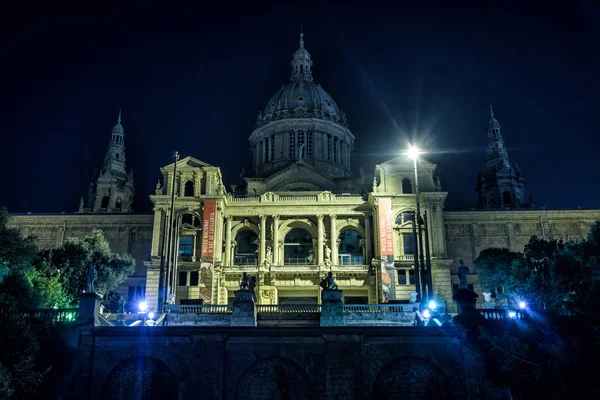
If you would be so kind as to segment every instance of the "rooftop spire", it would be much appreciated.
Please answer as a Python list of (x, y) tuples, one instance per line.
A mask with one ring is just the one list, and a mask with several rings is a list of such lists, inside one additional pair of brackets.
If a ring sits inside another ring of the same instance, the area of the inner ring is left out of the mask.
[(120, 107), (118, 117), (118, 121), (117, 121), (120, 125), (121, 121), (121, 109)]
[(494, 115), (491, 100), (489, 104), (490, 110), (490, 114), (491, 118), (494, 118)]
[(301, 30), (298, 50), (294, 54), (291, 63), (292, 68), (291, 81), (300, 81), (304, 80), (308, 81), (312, 81), (312, 77), (311, 68), (312, 62), (310, 58), (310, 54), (308, 52), (304, 47), (303, 32), (303, 28), (301, 23)]

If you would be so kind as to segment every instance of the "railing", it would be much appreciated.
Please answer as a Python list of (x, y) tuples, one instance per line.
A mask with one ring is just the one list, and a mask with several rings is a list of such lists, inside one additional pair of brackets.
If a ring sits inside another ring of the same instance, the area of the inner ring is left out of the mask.
[[(388, 312), (386, 313), (395, 312), (404, 312), (403, 305), (395, 304), (363, 304), (361, 305), (344, 305), (343, 308), (344, 312), (381, 313)], [(412, 312), (412, 306), (411, 309)]]
[(215, 305), (210, 304), (206, 305), (165, 305), (165, 311), (173, 313), (183, 313), (181, 314), (190, 313), (197, 313), (195, 314), (204, 313), (231, 313), (233, 307), (230, 305)]
[(497, 320), (499, 321), (515, 319), (522, 320), (526, 318), (526, 314), (520, 310), (498, 309), (477, 309), (487, 320)]
[(257, 313), (321, 313), (321, 305), (314, 304), (314, 305), (308, 304), (310, 305), (256, 305)]
[(69, 309), (44, 309), (32, 310), (25, 313), (25, 316), (29, 318), (33, 318), (37, 319), (41, 321), (55, 323), (72, 323), (76, 321), (79, 315), (79, 308), (71, 308)]
[(251, 257), (235, 256), (234, 260), (234, 264), (237, 265), (257, 265), (258, 261), (257, 257)]
[(403, 254), (398, 256), (398, 260), (403, 261), (414, 261), (414, 254)]
[(284, 258), (284, 265), (309, 265), (313, 263), (315, 259), (310, 260), (306, 258)]
[(195, 257), (194, 256), (184, 255), (179, 255), (178, 258), (179, 261), (182, 262), (193, 262), (195, 261)]
[(279, 196), (279, 201), (292, 201), (309, 202), (313, 202), (317, 201), (317, 196), (313, 195), (308, 195), (306, 196)]
[(339, 254), (339, 265), (363, 265), (363, 257), (364, 256), (360, 255), (341, 254), (340, 256)]

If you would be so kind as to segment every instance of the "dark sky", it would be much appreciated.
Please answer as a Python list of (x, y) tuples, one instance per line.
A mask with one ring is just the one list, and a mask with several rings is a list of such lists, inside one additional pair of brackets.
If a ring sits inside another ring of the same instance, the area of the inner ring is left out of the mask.
[(344, 109), (356, 139), (352, 168), (357, 175), (361, 165), (370, 181), (375, 164), (388, 160), (404, 149), (406, 140), (413, 137), (426, 142), (448, 196), (447, 210), (475, 207), (477, 166), (484, 159), (488, 105), (491, 100), (513, 163), (517, 161), (539, 206), (551, 208), (600, 208), (598, 180), (598, 95), (600, 91), (600, 12), (592, 1), (576, 1), (553, 8), (553, 2), (497, 2), (457, 3), (451, 8), (432, 4), (414, 9), (395, 0), (388, 5), (302, 5), (275, 6), (264, 4), (241, 6), (228, 2), (227, 8), (170, 9), (166, 1), (149, 7), (147, 2), (96, 2), (95, 9), (83, 9), (75, 3), (43, 9), (3, 9), (0, 18), (1, 133), (0, 164), (4, 175), (0, 187), (0, 202), (12, 212), (74, 212), (94, 170), (100, 168), (119, 108), (123, 109), (127, 163), (135, 172), (137, 211), (151, 211), (150, 199), (162, 165), (169, 163), (173, 149), (222, 168), (226, 184), (236, 183), (242, 166), (249, 172), (251, 159), (247, 140), (253, 129), (256, 116), (277, 89), (289, 80), (289, 62), (298, 45), (299, 24), (304, 23), (305, 44), (313, 59), (313, 75)]

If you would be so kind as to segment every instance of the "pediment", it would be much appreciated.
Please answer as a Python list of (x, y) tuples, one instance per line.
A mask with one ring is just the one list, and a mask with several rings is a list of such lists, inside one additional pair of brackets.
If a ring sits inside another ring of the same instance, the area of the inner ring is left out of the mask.
[(327, 190), (335, 187), (335, 180), (307, 163), (295, 163), (265, 179), (266, 186), (269, 191), (318, 191)]
[[(214, 166), (190, 156), (184, 158), (177, 161), (177, 169), (197, 168), (210, 167), (214, 167)], [(160, 169), (162, 170), (173, 170), (174, 163), (170, 164), (165, 166)]]

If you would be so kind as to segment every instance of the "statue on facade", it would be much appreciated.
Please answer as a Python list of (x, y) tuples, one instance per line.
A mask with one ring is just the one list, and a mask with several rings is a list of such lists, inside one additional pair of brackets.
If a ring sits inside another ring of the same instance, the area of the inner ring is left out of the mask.
[(94, 264), (92, 263), (89, 268), (87, 279), (86, 289), (85, 292), (88, 293), (95, 293), (94, 286), (94, 281), (96, 280), (97, 276), (97, 272)]
[(272, 248), (271, 246), (267, 246), (266, 248), (265, 263), (269, 263), (270, 265), (272, 258)]
[(256, 284), (256, 280), (257, 280), (255, 276), (251, 276), (253, 277), (250, 277), (248, 286), (248, 290), (253, 291), (255, 290)]
[(158, 195), (162, 195), (162, 189), (163, 189), (161, 185), (160, 180), (158, 180), (155, 189), (155, 194)]
[(458, 276), (460, 280), (459, 288), (462, 289), (468, 289), (468, 276), (470, 273), (470, 269), (464, 264), (463, 260), (460, 260), (460, 265), (458, 269)]
[(248, 277), (246, 272), (243, 272), (242, 277), (240, 284), (240, 290), (248, 290), (249, 288), (249, 277)]
[(377, 186), (378, 188), (377, 179), (375, 175), (373, 179), (372, 190), (373, 192), (377, 192), (376, 191)]
[(327, 261), (331, 262), (331, 256), (332, 250), (327, 246), (329, 245), (325, 245), (324, 251), (325, 255), (325, 259), (326, 263)]
[(82, 212), (83, 212), (84, 208), (84, 198), (82, 197), (80, 198), (79, 211)]
[(326, 278), (323, 279), (320, 283), (320, 287), (324, 290), (334, 290), (338, 289), (338, 287), (334, 280), (332, 272), (329, 272)]
[(311, 250), (310, 248), (307, 256), (306, 258), (310, 264), (311, 263), (312, 263), (314, 259), (313, 249), (311, 247)]
[(299, 150), (298, 161), (298, 163), (302, 163), (303, 161), (303, 152), (305, 145), (305, 143), (304, 143), (300, 146)]

